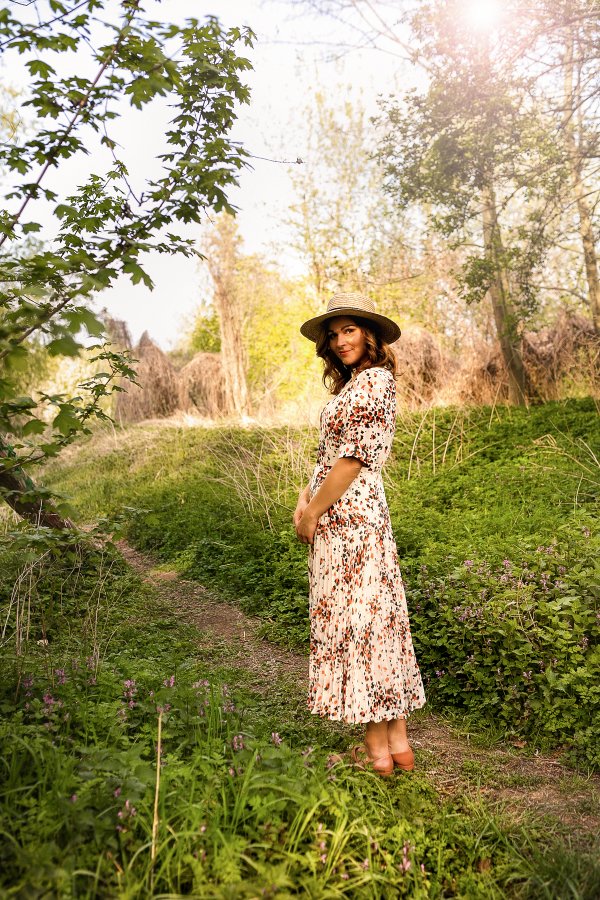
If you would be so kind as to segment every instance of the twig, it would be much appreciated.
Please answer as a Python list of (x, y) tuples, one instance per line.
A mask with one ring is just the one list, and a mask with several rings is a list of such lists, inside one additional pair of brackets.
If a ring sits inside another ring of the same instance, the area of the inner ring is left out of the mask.
[(159, 820), (158, 809), (160, 785), (161, 759), (161, 743), (162, 721), (162, 710), (160, 710), (158, 717), (157, 752), (155, 793), (153, 821), (152, 830), (151, 859), (152, 864), (151, 881), (153, 877), (154, 863), (155, 862)]

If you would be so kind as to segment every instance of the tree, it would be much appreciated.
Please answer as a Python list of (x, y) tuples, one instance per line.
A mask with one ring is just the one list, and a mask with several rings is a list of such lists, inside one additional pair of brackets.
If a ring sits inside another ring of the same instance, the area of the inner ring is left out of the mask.
[(551, 46), (555, 72), (563, 77), (562, 129), (563, 155), (570, 178), (570, 192), (577, 210), (577, 227), (583, 254), (588, 307), (595, 331), (600, 333), (600, 283), (597, 246), (598, 225), (595, 208), (598, 198), (597, 182), (600, 141), (598, 130), (598, 106), (600, 99), (600, 86), (597, 76), (600, 52), (599, 30), (597, 5), (589, 0), (568, 0), (559, 3), (549, 0), (543, 6), (544, 16), (538, 21), (539, 43), (543, 42), (545, 51)]
[(223, 213), (218, 218), (204, 245), (207, 259), (207, 264), (214, 286), (214, 305), (219, 319), (220, 343), (225, 382), (225, 388), (228, 408), (239, 415), (247, 415), (250, 410), (247, 376), (247, 354), (244, 335), (250, 311), (244, 297), (238, 277), (241, 258), (241, 241), (235, 220), (231, 214)]
[(301, 118), (307, 127), (302, 166), (290, 176), (298, 198), (291, 208), (292, 215), (290, 222), (295, 237), (294, 244), (306, 259), (313, 287), (319, 299), (338, 289), (363, 290), (368, 276), (370, 256), (385, 214), (381, 207), (385, 200), (380, 189), (381, 182), (376, 164), (369, 154), (371, 128), (366, 110), (359, 100), (346, 99), (337, 106), (327, 100), (323, 91), (317, 90)]
[[(383, 188), (383, 171), (373, 152), (379, 135), (361, 98), (347, 99), (337, 104), (317, 90), (301, 119), (307, 126), (306, 147), (303, 151), (304, 165), (291, 175), (297, 199), (291, 208), (292, 244), (307, 260), (310, 282), (319, 301), (337, 289), (358, 290), (370, 294), (381, 309), (402, 319), (432, 326), (435, 319), (443, 331), (444, 311), (435, 302), (440, 295), (440, 249), (425, 240), (413, 221), (400, 211)], [(341, 86), (338, 93), (345, 95), (346, 91)]]
[[(101, 340), (103, 328), (86, 303), (122, 275), (152, 287), (143, 259), (148, 252), (197, 255), (193, 240), (180, 234), (178, 226), (201, 221), (205, 210), (231, 209), (226, 196), (247, 156), (230, 135), (238, 103), (248, 103), (249, 93), (241, 77), (251, 64), (237, 52), (252, 42), (251, 31), (234, 28), (225, 31), (212, 16), (202, 23), (192, 18), (182, 27), (148, 18), (140, 0), (124, 0), (117, 11), (103, 0), (81, 2), (50, 0), (0, 12), (0, 42), (5, 55), (20, 56), (29, 72), (29, 96), (24, 105), (34, 118), (23, 140), (5, 139), (0, 146), (0, 165), (13, 180), (0, 221), (0, 494), (16, 511), (34, 521), (59, 522), (46, 493), (35, 492), (26, 470), (56, 453), (88, 427), (92, 418), (103, 417), (101, 399), (116, 389), (118, 377), (135, 377), (127, 357), (99, 343), (96, 356), (104, 367), (80, 386), (79, 396), (19, 396), (17, 372), (25, 364), (28, 341), (37, 336), (51, 355), (76, 355), (82, 347), (81, 329)], [(127, 104), (139, 111), (164, 97), (175, 111), (164, 136), (164, 148), (158, 157), (163, 171), (135, 190), (112, 128)], [(51, 185), (53, 171), (81, 153), (104, 163), (67, 197), (59, 197)], [(27, 237), (41, 231), (39, 210), (51, 214), (54, 230), (43, 246), (25, 253)]]
[[(555, 194), (564, 177), (557, 163), (556, 148), (535, 105), (527, 102), (530, 83), (526, 77), (507, 72), (498, 64), (491, 43), (465, 26), (458, 3), (435, 3), (420, 11), (415, 27), (419, 40), (419, 52), (425, 57), (430, 80), (425, 91), (408, 95), (403, 102), (389, 101), (383, 109), (389, 127), (380, 155), (386, 168), (387, 188), (402, 206), (426, 204), (430, 221), (455, 247), (479, 245), (480, 250), (469, 251), (459, 276), (463, 294), (470, 301), (478, 301), (487, 295), (491, 301), (497, 334), (509, 379), (509, 397), (513, 403), (524, 404), (531, 393), (523, 363), (521, 345), (522, 323), (536, 303), (532, 277), (542, 264), (548, 238), (540, 223), (548, 194)], [(545, 178), (543, 193), (535, 190)]]

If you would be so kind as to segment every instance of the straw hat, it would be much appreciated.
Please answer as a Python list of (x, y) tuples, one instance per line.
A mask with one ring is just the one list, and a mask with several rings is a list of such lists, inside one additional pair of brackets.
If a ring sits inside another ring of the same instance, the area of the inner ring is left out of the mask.
[(401, 333), (399, 326), (386, 316), (377, 313), (372, 300), (364, 295), (356, 292), (340, 292), (333, 295), (329, 301), (326, 312), (304, 322), (300, 329), (303, 336), (316, 343), (321, 333), (321, 325), (328, 319), (339, 316), (359, 317), (373, 321), (378, 327), (382, 340), (389, 344), (397, 340)]

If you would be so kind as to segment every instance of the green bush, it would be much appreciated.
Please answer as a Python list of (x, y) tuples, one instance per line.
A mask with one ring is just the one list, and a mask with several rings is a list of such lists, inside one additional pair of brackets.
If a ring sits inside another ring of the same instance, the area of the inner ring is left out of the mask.
[[(431, 701), (501, 725), (505, 733), (526, 738), (538, 746), (571, 749), (589, 764), (599, 765), (598, 709), (600, 664), (598, 644), (599, 587), (597, 515), (600, 469), (593, 449), (600, 445), (600, 423), (594, 404), (585, 400), (550, 404), (527, 411), (514, 409), (446, 410), (407, 416), (400, 423), (386, 478), (386, 490), (406, 586), (414, 638)], [(297, 646), (305, 646), (308, 635), (306, 549), (296, 541), (290, 521), (298, 489), (310, 470), (310, 455), (304, 451), (315, 435), (302, 429), (150, 429), (127, 431), (121, 445), (98, 454), (98, 442), (87, 445), (70, 466), (52, 469), (53, 485), (75, 495), (81, 509), (96, 514), (131, 506), (141, 509), (132, 519), (129, 538), (138, 546), (177, 566), (181, 572), (238, 600), (246, 611), (263, 617), (268, 635)]]
[[(48, 644), (38, 644), (35, 629), (18, 655), (5, 653), (0, 664), (0, 887), (3, 896), (101, 897), (184, 896), (253, 898), (257, 896), (383, 898), (547, 896), (546, 883), (584, 898), (596, 896), (600, 873), (589, 853), (570, 851), (538, 829), (499, 822), (479, 803), (460, 797), (442, 800), (422, 774), (386, 779), (358, 772), (346, 765), (326, 766), (328, 736), (322, 726), (317, 750), (304, 744), (301, 723), (290, 719), (289, 696), (277, 712), (281, 735), (262, 719), (258, 698), (245, 690), (241, 673), (213, 672), (199, 659), (195, 631), (178, 622), (111, 552), (86, 554), (83, 565), (21, 550), (17, 575), (27, 570), (36, 583), (34, 629), (43, 621), (41, 606), (61, 588)], [(105, 625), (106, 640), (94, 644), (89, 614)]]
[(421, 565), (408, 575), (418, 656), (425, 667), (429, 699), (436, 703), (463, 708), (476, 717), (483, 717), (499, 723), (507, 735), (527, 736), (539, 747), (570, 747), (594, 766), (600, 767), (600, 647), (597, 640), (600, 621), (600, 542), (583, 523), (578, 531), (563, 538), (562, 542), (530, 549), (522, 548), (516, 563), (507, 558), (495, 567), (482, 559), (466, 559), (452, 569), (448, 558)]

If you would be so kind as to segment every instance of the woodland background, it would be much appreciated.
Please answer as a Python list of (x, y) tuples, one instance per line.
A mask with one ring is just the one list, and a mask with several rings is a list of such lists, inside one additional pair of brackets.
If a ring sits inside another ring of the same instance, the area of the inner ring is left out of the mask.
[[(0, 160), (4, 205), (0, 218), (0, 633), (2, 650), (0, 704), (0, 881), (8, 896), (71, 896), (596, 898), (599, 894), (600, 538), (597, 527), (600, 482), (598, 213), (600, 20), (593, 0), (470, 3), (460, 0), (392, 4), (339, 0), (289, 3), (295, 15), (317, 9), (375, 49), (383, 38), (419, 75), (410, 91), (383, 85), (375, 112), (350, 85), (305, 86), (294, 113), (306, 128), (309, 153), (289, 166), (294, 189), (273, 255), (248, 253), (230, 199), (253, 154), (235, 137), (236, 118), (252, 100), (247, 84), (255, 35), (245, 27), (225, 27), (214, 17), (170, 24), (154, 3), (39, 2), (0, 9), (0, 47), (29, 77), (22, 87), (3, 77)], [(387, 784), (345, 765), (330, 771), (327, 751), (347, 748), (359, 734), (312, 720), (305, 711), (302, 678), (268, 671), (257, 681), (256, 649), (215, 629), (215, 610), (224, 606), (263, 636), (261, 661), (285, 652), (300, 672), (308, 642), (306, 551), (295, 539), (290, 517), (315, 455), (316, 416), (325, 396), (313, 347), (298, 329), (338, 289), (362, 290), (400, 323), (398, 428), (385, 483), (429, 705), (411, 723), (420, 771)], [(146, 333), (133, 347), (125, 321), (101, 308), (120, 278), (151, 288), (148, 260), (155, 254), (198, 260), (198, 313), (168, 353)], [(154, 168), (141, 182), (127, 167), (127, 118), (156, 106), (167, 112)], [(89, 172), (61, 193), (52, 176), (88, 159)], [(304, 262), (301, 273), (287, 265), (293, 253)]]
[[(412, 29), (410, 57), (427, 75), (427, 88), (400, 96), (388, 96), (383, 85), (378, 115), (368, 114), (358, 95), (346, 86), (307, 91), (300, 113), (308, 133), (306, 159), (291, 169), (295, 195), (282, 226), (281, 258), (292, 249), (305, 261), (305, 276), (293, 278), (276, 260), (246, 254), (234, 220), (224, 212), (202, 227), (199, 246), (207, 261), (198, 275), (200, 304), (197, 317), (168, 361), (182, 373), (178, 379), (164, 358), (143, 341), (133, 354), (142, 359), (145, 394), (120, 398), (119, 420), (133, 421), (182, 409), (197, 413), (295, 419), (298, 400), (314, 393), (310, 348), (297, 336), (298, 324), (319, 309), (335, 289), (361, 290), (371, 295), (380, 309), (398, 319), (405, 333), (398, 345), (401, 396), (409, 406), (507, 402), (526, 403), (597, 393), (597, 334), (600, 304), (597, 246), (598, 160), (597, 21), (593, 12), (572, 14), (562, 2), (503, 13), (499, 21), (473, 22), (457, 4), (434, 5), (431, 17), (406, 13)], [(82, 369), (44, 356), (43, 340), (33, 370), (39, 383), (42, 359), (50, 386), (75, 388)], [(131, 348), (126, 332), (118, 323), (108, 323), (118, 344)]]

